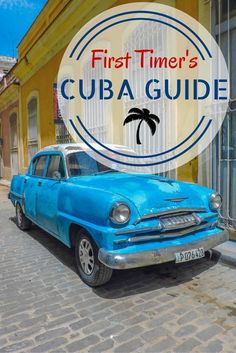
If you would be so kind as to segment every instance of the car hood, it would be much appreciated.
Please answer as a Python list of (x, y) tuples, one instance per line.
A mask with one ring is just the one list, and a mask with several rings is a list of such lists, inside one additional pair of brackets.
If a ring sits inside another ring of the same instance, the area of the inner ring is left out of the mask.
[(123, 197), (134, 203), (141, 216), (145, 214), (152, 213), (175, 208), (208, 208), (208, 198), (211, 192), (211, 190), (195, 184), (180, 182), (175, 180), (154, 175), (137, 175), (121, 173), (111, 173), (98, 175), (79, 177), (71, 179), (73, 183), (97, 189), (103, 189), (104, 191), (114, 193)]

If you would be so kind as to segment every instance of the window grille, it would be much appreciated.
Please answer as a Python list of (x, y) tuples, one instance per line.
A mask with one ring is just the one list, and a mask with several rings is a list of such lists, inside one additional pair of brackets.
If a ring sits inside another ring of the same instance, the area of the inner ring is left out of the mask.
[[(134, 52), (134, 50), (141, 48), (149, 49), (158, 48), (158, 53), (154, 53), (154, 55), (161, 57), (166, 55), (165, 48), (166, 50), (166, 29), (162, 26), (157, 26), (153, 22), (144, 21), (136, 27), (127, 38), (124, 44), (124, 52)], [(128, 72), (128, 78), (132, 88), (134, 89), (134, 95), (135, 99), (131, 101), (127, 99), (124, 108), (127, 113), (131, 108), (136, 107), (140, 109), (145, 108), (149, 109), (151, 113), (162, 117), (162, 111), (167, 113), (170, 108), (169, 102), (164, 98), (158, 99), (158, 106), (157, 101), (151, 100), (144, 94), (143, 83), (151, 79), (149, 68), (145, 66), (141, 71), (137, 64)], [(169, 134), (174, 133), (166, 130), (167, 121), (163, 118), (161, 122), (163, 132), (164, 132), (159, 140), (150, 134), (150, 130), (143, 125), (141, 130), (141, 140), (146, 149), (145, 154), (153, 154), (158, 152), (156, 151), (161, 151), (165, 145)], [(137, 149), (135, 137), (135, 132), (137, 128), (138, 122), (134, 122), (134, 124), (129, 124), (126, 126), (124, 138), (125, 144)], [(163, 81), (164, 74), (161, 69), (158, 69), (159, 80)], [(153, 69), (153, 79), (156, 77)], [(149, 168), (154, 172), (154, 168)], [(162, 173), (166, 175), (171, 173)]]
[(29, 101), (28, 106), (28, 160), (30, 161), (34, 155), (38, 150), (38, 138), (37, 119), (37, 99), (34, 97)]

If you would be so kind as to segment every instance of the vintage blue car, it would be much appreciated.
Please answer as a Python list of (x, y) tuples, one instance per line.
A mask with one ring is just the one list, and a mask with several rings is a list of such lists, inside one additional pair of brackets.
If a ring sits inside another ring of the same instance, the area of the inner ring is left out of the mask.
[[(186, 183), (151, 174), (130, 174), (110, 169), (94, 159), (84, 151), (84, 147), (79, 144), (66, 144), (49, 146), (36, 154), (33, 158), (26, 174), (13, 177), (10, 190), (9, 197), (16, 208), (16, 219), (18, 227), (23, 230), (28, 230), (33, 222), (64, 243), (75, 250), (76, 265), (81, 279), (90, 286), (98, 286), (104, 284), (111, 278), (113, 269), (123, 269), (139, 267), (173, 261), (177, 263), (193, 260), (204, 257), (206, 251), (228, 240), (228, 232), (219, 225), (218, 218), (218, 211), (221, 205), (221, 196), (212, 190), (195, 184)], [(113, 149), (121, 149), (122, 147), (113, 145)]]

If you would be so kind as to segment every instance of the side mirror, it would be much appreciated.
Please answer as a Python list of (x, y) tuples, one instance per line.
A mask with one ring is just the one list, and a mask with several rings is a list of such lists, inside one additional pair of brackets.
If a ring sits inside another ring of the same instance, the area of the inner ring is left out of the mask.
[(60, 181), (62, 179), (61, 174), (59, 171), (54, 171), (53, 174), (53, 179), (58, 180), (56, 181)]

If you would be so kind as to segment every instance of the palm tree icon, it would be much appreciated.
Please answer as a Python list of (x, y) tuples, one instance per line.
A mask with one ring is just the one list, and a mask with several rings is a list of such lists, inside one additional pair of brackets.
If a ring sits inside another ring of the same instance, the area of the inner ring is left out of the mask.
[(123, 125), (123, 126), (132, 121), (139, 120), (141, 121), (139, 122), (136, 134), (136, 142), (137, 144), (141, 144), (140, 137), (140, 128), (143, 121), (145, 121), (148, 125), (151, 131), (152, 135), (154, 135), (156, 131), (156, 124), (158, 124), (161, 122), (160, 121), (159, 117), (153, 114), (150, 114), (150, 111), (147, 109), (143, 108), (142, 110), (138, 108), (133, 108), (129, 110), (128, 114), (129, 114), (125, 119)]

